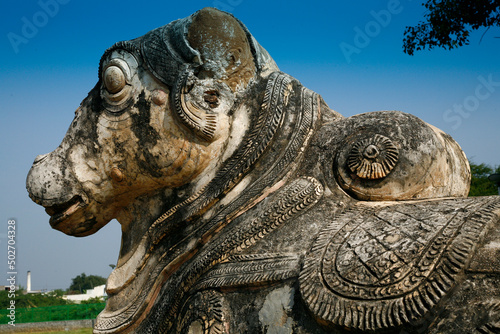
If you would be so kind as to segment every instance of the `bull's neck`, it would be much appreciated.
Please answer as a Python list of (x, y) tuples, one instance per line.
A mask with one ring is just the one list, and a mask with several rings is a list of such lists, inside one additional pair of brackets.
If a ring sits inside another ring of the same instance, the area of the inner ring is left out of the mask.
[(133, 251), (135, 246), (139, 244), (140, 240), (151, 224), (156, 218), (162, 214), (166, 203), (173, 200), (173, 195), (171, 190), (159, 190), (152, 194), (147, 194), (136, 199), (132, 204), (120, 211), (116, 219), (121, 223), (122, 235), (120, 254), (118, 264), (119, 265), (128, 259)]
[[(218, 146), (225, 148), (220, 150), (222, 153), (211, 159), (207, 167), (195, 178), (188, 184), (174, 189), (166, 187), (147, 194), (137, 198), (128, 206), (120, 211), (116, 217), (122, 227), (122, 241), (118, 266), (128, 260), (145, 235), (147, 234), (153, 224), (159, 220), (169, 212), (173, 212), (187, 205), (189, 201), (197, 198), (197, 195), (201, 194), (214, 179), (226, 162), (240, 146), (245, 135), (248, 131), (250, 120), (252, 110), (244, 104), (240, 104), (235, 110), (232, 116), (231, 126), (219, 140), (223, 143)], [(182, 229), (188, 229), (192, 227), (185, 225), (175, 227)], [(186, 234), (189, 232), (176, 230), (175, 233)], [(206, 205), (205, 210), (210, 205)]]
[[(143, 243), (147, 250), (159, 244), (163, 248), (168, 249), (190, 235), (190, 231), (198, 228), (196, 221), (204, 213), (203, 221), (211, 220), (206, 215), (212, 205), (216, 203), (236, 185), (251, 168), (270, 144), (283, 119), (285, 107), (292, 87), (290, 77), (275, 71), (267, 81), (263, 81), (260, 86), (264, 91), (262, 103), (259, 112), (252, 116), (250, 123), (244, 121), (243, 115), (248, 115), (250, 111), (242, 107), (239, 114), (235, 112), (232, 129), (229, 134), (225, 153), (213, 161), (209, 169), (182, 190), (160, 191), (137, 200), (123, 212), (122, 217), (118, 219), (123, 227), (122, 248), (118, 265), (126, 261), (134, 250), (134, 246)], [(207, 225), (196, 233), (203, 235), (211, 228)], [(252, 126), (252, 131), (248, 131), (248, 125)], [(130, 221), (128, 217), (134, 217), (134, 221)], [(249, 124), (242, 128), (240, 124)]]

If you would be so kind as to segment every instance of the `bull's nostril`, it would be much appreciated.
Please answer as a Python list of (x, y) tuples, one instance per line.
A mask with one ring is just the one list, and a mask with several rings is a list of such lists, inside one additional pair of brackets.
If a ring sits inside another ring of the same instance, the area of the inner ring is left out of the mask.
[(40, 155), (36, 156), (35, 160), (34, 160), (33, 164), (36, 164), (41, 162), (47, 158), (49, 154), (42, 154), (44, 155)]

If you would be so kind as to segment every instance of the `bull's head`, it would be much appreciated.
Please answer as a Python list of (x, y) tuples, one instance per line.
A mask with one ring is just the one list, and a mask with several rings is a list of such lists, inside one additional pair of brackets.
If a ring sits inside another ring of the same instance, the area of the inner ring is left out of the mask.
[[(76, 111), (74, 119), (60, 146), (51, 153), (37, 157), (28, 175), (27, 188), (32, 199), (47, 209), (52, 227), (73, 236), (84, 236), (94, 233), (115, 217), (121, 223), (124, 234), (121, 254), (125, 255), (130, 249), (134, 236), (140, 236), (152, 219), (185, 194), (195, 191), (205, 183), (242, 137), (249, 119), (245, 111), (234, 112), (238, 97), (267, 66), (274, 67), (271, 59), (263, 60), (267, 54), (253, 39), (242, 24), (231, 16), (213, 9), (204, 9), (196, 14), (152, 31), (136, 40), (117, 43), (105, 52), (100, 62), (98, 83)], [(129, 233), (133, 223), (134, 234)]]

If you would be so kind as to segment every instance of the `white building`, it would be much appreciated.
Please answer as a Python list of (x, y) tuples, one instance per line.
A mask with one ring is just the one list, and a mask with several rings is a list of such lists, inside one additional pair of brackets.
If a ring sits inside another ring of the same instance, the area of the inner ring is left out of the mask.
[(67, 295), (63, 296), (64, 299), (73, 301), (78, 303), (82, 301), (97, 297), (105, 298), (106, 296), (105, 289), (105, 285), (99, 285), (101, 286), (97, 286), (92, 289), (87, 290), (85, 294), (69, 295)]

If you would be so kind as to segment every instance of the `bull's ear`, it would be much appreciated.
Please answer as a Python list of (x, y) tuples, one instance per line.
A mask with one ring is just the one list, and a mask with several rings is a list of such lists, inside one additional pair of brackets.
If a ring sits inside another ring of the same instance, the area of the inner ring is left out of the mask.
[[(186, 97), (189, 92), (191, 86), (188, 82), (188, 79), (194, 76), (192, 72), (188, 67), (177, 81), (172, 92), (172, 100), (173, 108), (185, 126), (206, 141), (213, 141), (216, 136), (218, 118), (217, 114), (201, 108), (197, 106), (188, 99)], [(214, 99), (207, 101), (208, 105), (215, 106), (217, 105), (217, 100), (216, 92), (214, 92)]]
[(249, 82), (256, 74), (256, 68), (250, 44), (247, 35), (240, 22), (231, 15), (213, 8), (205, 8), (193, 15), (186, 37), (190, 47), (198, 51), (201, 57), (200, 63), (187, 64), (179, 76), (173, 88), (171, 100), (173, 107), (183, 124), (204, 140), (213, 141), (217, 136), (217, 129), (221, 113), (228, 114), (236, 95), (245, 90)]

